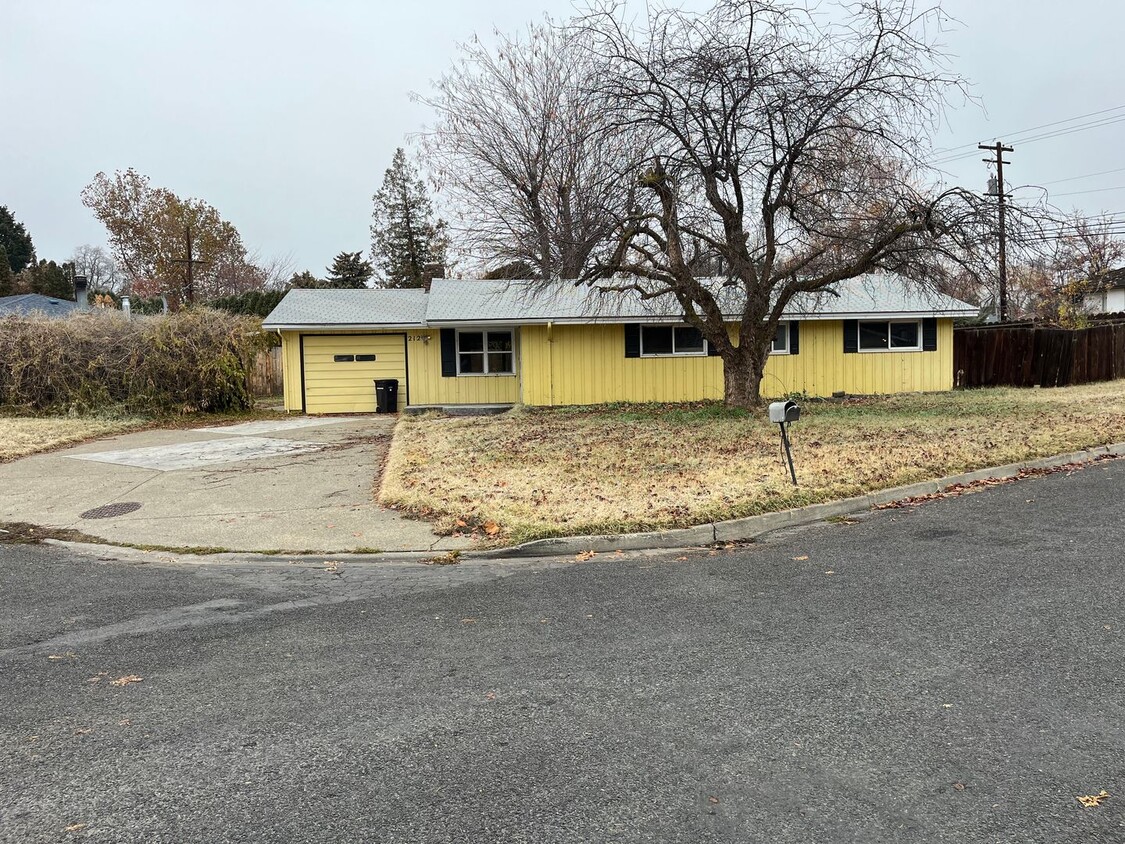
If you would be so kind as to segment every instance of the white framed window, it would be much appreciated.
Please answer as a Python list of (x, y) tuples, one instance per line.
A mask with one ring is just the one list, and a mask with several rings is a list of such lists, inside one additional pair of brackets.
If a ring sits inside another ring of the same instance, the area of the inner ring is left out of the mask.
[(901, 351), (922, 351), (922, 328), (920, 320), (891, 320), (887, 321), (858, 321), (858, 349), (862, 352)]
[(707, 342), (699, 330), (693, 326), (673, 325), (641, 325), (641, 357), (666, 356), (705, 356), (708, 351)]
[(786, 321), (780, 321), (778, 325), (772, 341), (771, 354), (789, 354), (789, 336), (790, 338), (789, 323)]
[(513, 332), (509, 330), (457, 330), (457, 375), (509, 375), (514, 373), (514, 349)]

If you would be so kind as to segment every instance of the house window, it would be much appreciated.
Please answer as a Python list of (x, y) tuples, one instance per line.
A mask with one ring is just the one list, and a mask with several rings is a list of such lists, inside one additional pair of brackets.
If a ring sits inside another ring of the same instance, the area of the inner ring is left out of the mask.
[(789, 354), (789, 322), (779, 322), (774, 336), (772, 341), (771, 354)]
[(511, 330), (499, 331), (457, 331), (457, 346), (458, 375), (512, 374), (514, 371), (513, 334)]
[(859, 321), (858, 342), (860, 351), (921, 351), (921, 324), (917, 319), (908, 321)]
[(641, 356), (700, 355), (707, 355), (707, 344), (700, 331), (694, 327), (684, 326), (644, 325), (641, 329)]

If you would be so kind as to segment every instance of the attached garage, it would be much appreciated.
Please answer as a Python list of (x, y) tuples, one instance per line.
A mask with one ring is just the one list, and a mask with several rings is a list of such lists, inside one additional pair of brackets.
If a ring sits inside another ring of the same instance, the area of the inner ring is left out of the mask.
[(406, 333), (391, 334), (340, 334), (330, 335), (302, 334), (300, 339), (302, 367), (303, 401), (305, 413), (313, 414), (376, 412), (375, 380), (394, 379), (398, 381), (398, 410), (405, 408), (407, 401)]

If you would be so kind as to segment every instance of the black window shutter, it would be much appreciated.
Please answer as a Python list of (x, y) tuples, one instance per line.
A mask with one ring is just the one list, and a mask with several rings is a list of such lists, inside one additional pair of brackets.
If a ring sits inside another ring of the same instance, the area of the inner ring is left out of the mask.
[(456, 357), (456, 330), (451, 328), (444, 328), (440, 330), (441, 354), (441, 373), (442, 377), (455, 377), (457, 374)]
[(858, 353), (858, 320), (843, 320), (843, 349), (844, 353)]
[(624, 324), (624, 336), (625, 358), (637, 358), (641, 357), (640, 324)]
[(794, 355), (798, 355), (800, 350), (799, 343), (799, 321), (791, 321), (788, 323), (789, 331), (789, 354)]
[(922, 320), (922, 347), (923, 351), (937, 351), (937, 318), (926, 318)]

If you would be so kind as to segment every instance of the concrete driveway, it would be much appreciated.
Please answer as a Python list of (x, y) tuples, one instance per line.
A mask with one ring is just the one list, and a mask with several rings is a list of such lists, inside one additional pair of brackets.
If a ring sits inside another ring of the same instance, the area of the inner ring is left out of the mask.
[(288, 418), (184, 430), (153, 430), (109, 438), (0, 465), (0, 522), (22, 522), (76, 530), (115, 542), (176, 547), (215, 547), (247, 551), (443, 550), (467, 545), (467, 540), (436, 537), (425, 522), (406, 519), (374, 503), (374, 490), (392, 433), (394, 419), (372, 416), (355, 418)]

